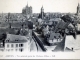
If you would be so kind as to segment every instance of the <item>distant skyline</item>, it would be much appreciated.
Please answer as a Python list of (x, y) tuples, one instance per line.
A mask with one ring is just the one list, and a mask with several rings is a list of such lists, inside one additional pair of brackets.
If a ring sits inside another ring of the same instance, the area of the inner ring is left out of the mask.
[(76, 13), (77, 9), (77, 6), (79, 2), (80, 4), (80, 0), (0, 0), (0, 13), (4, 12), (2, 13), (9, 13), (7, 12), (14, 13), (21, 13), (23, 8), (27, 5), (27, 2), (30, 7), (31, 5), (33, 9), (33, 13), (40, 13), (40, 10), (43, 5), (44, 9), (44, 12), (56, 12), (67, 13), (71, 12), (69, 13)]

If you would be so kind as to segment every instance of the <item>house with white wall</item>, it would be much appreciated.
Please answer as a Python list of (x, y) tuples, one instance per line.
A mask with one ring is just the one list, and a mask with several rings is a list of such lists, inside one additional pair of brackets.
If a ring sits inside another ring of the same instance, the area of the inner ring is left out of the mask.
[(30, 51), (30, 38), (28, 36), (24, 36), (18, 35), (7, 34), (7, 38), (5, 40), (5, 51), (9, 52), (7, 51), (11, 52), (9, 51), (13, 52), (11, 51), (21, 52), (26, 51)]

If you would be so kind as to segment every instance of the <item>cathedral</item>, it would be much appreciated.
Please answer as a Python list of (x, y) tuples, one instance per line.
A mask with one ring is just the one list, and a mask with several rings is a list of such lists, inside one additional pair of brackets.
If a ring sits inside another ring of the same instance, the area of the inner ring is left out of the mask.
[(27, 15), (31, 15), (32, 13), (32, 6), (28, 6), (28, 2), (27, 5), (24, 9), (23, 7), (22, 13)]

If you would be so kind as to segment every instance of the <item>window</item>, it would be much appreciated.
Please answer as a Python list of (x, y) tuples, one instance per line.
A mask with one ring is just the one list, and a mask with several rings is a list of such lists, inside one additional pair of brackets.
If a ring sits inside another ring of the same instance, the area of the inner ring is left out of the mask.
[(8, 49), (9, 48), (9, 44), (7, 44)]
[(10, 39), (9, 39), (7, 40), (5, 41), (8, 42), (9, 42)]
[(9, 40), (6, 41), (9, 42)]
[(11, 47), (13, 47), (13, 44), (11, 44)]
[(16, 44), (16, 47), (18, 47), (18, 44)]
[(20, 40), (18, 39), (14, 40), (16, 41)]
[(6, 49), (6, 51), (10, 51), (10, 49)]
[(15, 49), (15, 51), (18, 51), (18, 49)]
[(14, 40), (17, 41), (19, 40)]
[(9, 42), (9, 40), (6, 40), (6, 42)]
[(22, 52), (24, 50), (22, 48), (18, 50)]
[(23, 44), (19, 44), (19, 47), (23, 47)]

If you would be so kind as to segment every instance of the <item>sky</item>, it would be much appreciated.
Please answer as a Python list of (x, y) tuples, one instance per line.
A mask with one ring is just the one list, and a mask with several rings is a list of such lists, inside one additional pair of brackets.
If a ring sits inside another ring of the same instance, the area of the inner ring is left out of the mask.
[(40, 10), (43, 4), (44, 10), (44, 12), (56, 12), (69, 13), (69, 12), (72, 13), (76, 13), (76, 8), (77, 10), (78, 1), (80, 4), (80, 0), (0, 0), (0, 13), (4, 12), (2, 13), (9, 13), (7, 12), (14, 13), (21, 13), (23, 8), (27, 5), (27, 2), (30, 7), (31, 5), (33, 9), (33, 13), (40, 13)]

